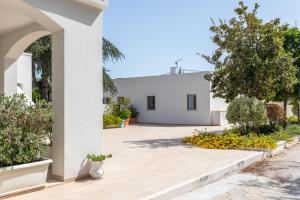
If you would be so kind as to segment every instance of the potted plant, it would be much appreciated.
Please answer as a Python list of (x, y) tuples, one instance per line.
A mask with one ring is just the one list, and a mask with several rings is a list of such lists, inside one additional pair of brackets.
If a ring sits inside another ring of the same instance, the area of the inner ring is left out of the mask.
[(119, 117), (124, 120), (124, 123), (125, 127), (129, 126), (129, 121), (131, 114), (131, 113), (130, 109), (126, 108), (124, 108), (120, 110), (119, 113)]
[(1, 185), (0, 190), (0, 197), (9, 195), (29, 189), (37, 189), (45, 186), (48, 171), (48, 167), (52, 160), (42, 157), (43, 153), (46, 147), (47, 136), (49, 131), (48, 127), (52, 125), (52, 113), (49, 109), (49, 105), (45, 102), (38, 102), (34, 105), (28, 105), (25, 95), (15, 95), (12, 97), (7, 97), (3, 95), (0, 95), (0, 181)]
[(112, 154), (105, 155), (101, 154), (102, 155), (97, 155), (91, 154), (93, 155), (88, 155), (87, 158), (90, 162), (91, 164), (90, 175), (92, 179), (99, 179), (103, 178), (104, 172), (103, 166), (104, 160), (106, 160), (108, 158), (112, 158)]
[(131, 112), (131, 116), (130, 119), (129, 124), (136, 124), (137, 120), (136, 119), (139, 114), (139, 113), (136, 108), (131, 105), (129, 108)]

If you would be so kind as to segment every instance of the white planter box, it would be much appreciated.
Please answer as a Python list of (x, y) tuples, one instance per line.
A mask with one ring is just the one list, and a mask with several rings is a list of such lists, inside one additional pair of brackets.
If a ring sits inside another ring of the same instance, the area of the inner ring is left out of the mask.
[(45, 160), (37, 162), (20, 165), (13, 166), (0, 168), (0, 197), (6, 196), (25, 191), (37, 189), (45, 187), (47, 176), (48, 168), (50, 163), (52, 163), (52, 160), (48, 159), (50, 160)]

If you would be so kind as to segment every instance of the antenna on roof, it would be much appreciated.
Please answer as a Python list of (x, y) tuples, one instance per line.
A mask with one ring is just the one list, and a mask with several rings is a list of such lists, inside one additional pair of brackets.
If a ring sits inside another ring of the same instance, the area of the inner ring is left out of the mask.
[(175, 61), (175, 66), (178, 67), (179, 67), (179, 62), (180, 62), (184, 59), (180, 59)]

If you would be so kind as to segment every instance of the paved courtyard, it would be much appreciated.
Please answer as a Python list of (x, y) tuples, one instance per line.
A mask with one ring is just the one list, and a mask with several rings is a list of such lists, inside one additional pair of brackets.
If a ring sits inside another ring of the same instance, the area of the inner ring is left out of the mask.
[(171, 126), (170, 126), (140, 125), (122, 129), (113, 129), (105, 130), (103, 134), (103, 149), (104, 153), (113, 153), (113, 158), (105, 162), (105, 175), (104, 179), (96, 181), (92, 180), (85, 180), (73, 183), (64, 184), (59, 186), (48, 188), (44, 190), (11, 198), (11, 200), (76, 200), (97, 200), (101, 199), (106, 200), (133, 200), (142, 198), (170, 187), (202, 175), (253, 154), (253, 152), (246, 151), (222, 150), (209, 150), (196, 148), (182, 144), (181, 141), (184, 136), (191, 135), (195, 129), (204, 130), (221, 130), (220, 127)]
[(266, 161), (254, 165), (248, 168), (242, 173), (236, 174), (212, 184), (206, 186), (194, 191), (173, 199), (174, 200), (281, 200), (285, 199), (294, 200), (300, 200), (300, 144), (286, 152)]

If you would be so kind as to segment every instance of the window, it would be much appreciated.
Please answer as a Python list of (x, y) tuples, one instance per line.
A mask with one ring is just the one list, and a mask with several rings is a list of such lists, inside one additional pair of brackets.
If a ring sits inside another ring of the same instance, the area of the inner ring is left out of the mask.
[(122, 96), (121, 97), (117, 97), (117, 104), (119, 104), (119, 105), (124, 103), (125, 98)]
[(147, 96), (147, 109), (150, 110), (155, 110), (155, 96)]
[(103, 98), (103, 104), (109, 104), (110, 102), (110, 98)]
[(196, 98), (196, 94), (188, 94), (187, 97), (187, 110), (196, 110), (196, 103), (197, 105), (196, 101), (197, 103)]

